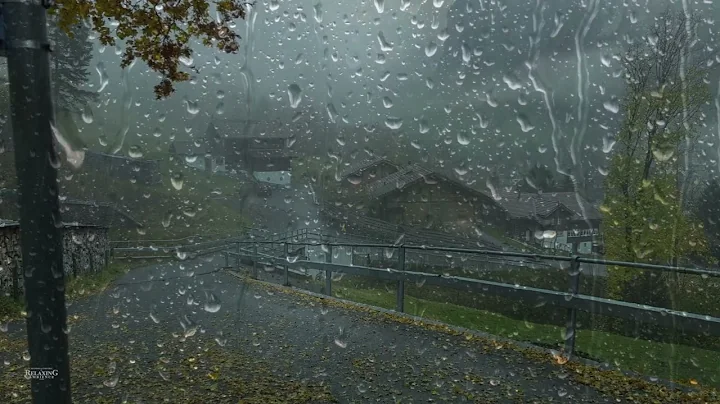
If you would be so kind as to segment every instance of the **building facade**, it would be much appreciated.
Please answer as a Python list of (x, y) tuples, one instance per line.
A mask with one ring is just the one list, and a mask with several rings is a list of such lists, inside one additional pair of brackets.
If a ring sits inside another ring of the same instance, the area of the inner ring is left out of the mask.
[(226, 120), (210, 123), (206, 132), (206, 152), (216, 159), (222, 157), (227, 170), (241, 170), (251, 172), (271, 172), (290, 171), (293, 156), (288, 147), (288, 127), (279, 121), (263, 121)]
[(447, 176), (413, 164), (401, 169), (394, 173), (367, 186), (367, 194), (370, 199), (370, 215), (379, 219), (394, 223), (424, 228), (459, 235), (469, 235), (480, 231), (484, 226), (494, 226), (504, 221), (505, 213), (489, 196)]
[(507, 222), (503, 229), (507, 235), (518, 240), (545, 248), (577, 253), (589, 254), (600, 249), (602, 244), (602, 235), (599, 230), (602, 219), (601, 213), (588, 201), (574, 192), (523, 193), (515, 191), (509, 192), (501, 191), (494, 200), (507, 212)]

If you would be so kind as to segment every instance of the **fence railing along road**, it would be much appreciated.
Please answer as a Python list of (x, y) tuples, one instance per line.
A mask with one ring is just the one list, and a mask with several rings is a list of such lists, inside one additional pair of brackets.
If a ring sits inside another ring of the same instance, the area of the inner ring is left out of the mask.
[[(297, 255), (298, 248), (318, 245), (316, 240), (304, 241), (238, 241), (232, 251), (225, 251), (226, 265), (230, 267), (230, 259), (234, 257), (234, 266), (239, 268), (242, 262), (251, 266), (253, 277), (257, 278), (260, 265), (270, 265), (284, 270), (284, 284), (289, 285), (289, 272), (306, 273), (309, 268), (324, 273), (325, 286), (323, 292), (332, 297), (332, 272), (396, 282), (396, 311), (404, 313), (405, 289), (406, 282), (450, 288), (469, 293), (490, 294), (523, 301), (530, 304), (551, 306), (567, 310), (564, 349), (566, 355), (571, 356), (575, 349), (578, 311), (632, 320), (636, 322), (677, 328), (708, 335), (720, 336), (720, 318), (706, 315), (603, 298), (579, 293), (580, 278), (583, 272), (583, 265), (602, 265), (700, 276), (704, 278), (720, 278), (720, 272), (703, 269), (674, 267), (586, 258), (577, 256), (569, 257), (459, 248), (435, 247), (408, 245), (345, 243), (325, 243), (321, 245), (325, 258), (324, 262), (311, 261)], [(405, 270), (407, 252), (423, 253), (428, 252), (438, 252), (510, 259), (523, 259), (527, 262), (545, 260), (563, 264), (568, 275), (568, 290), (564, 292), (479, 279)], [(395, 250), (397, 258), (396, 269), (341, 264), (332, 262), (333, 248), (378, 248)], [(283, 254), (265, 254), (268, 245), (282, 245)]]
[[(404, 312), (406, 282), (450, 288), (470, 293), (490, 294), (523, 301), (535, 305), (545, 305), (567, 309), (567, 319), (564, 342), (566, 356), (574, 353), (578, 310), (600, 315), (628, 319), (638, 322), (682, 329), (709, 335), (720, 336), (720, 318), (706, 315), (603, 298), (579, 293), (580, 279), (586, 266), (614, 266), (680, 274), (696, 275), (705, 278), (720, 278), (720, 272), (706, 269), (685, 268), (587, 258), (576, 256), (571, 257), (476, 249), (387, 244), (332, 242), (332, 236), (301, 229), (273, 236), (269, 239), (248, 240), (244, 237), (231, 238), (184, 245), (158, 247), (150, 246), (113, 248), (113, 255), (124, 254), (140, 257), (145, 253), (163, 251), (170, 257), (185, 259), (192, 253), (196, 255), (223, 252), (228, 268), (233, 257), (236, 269), (243, 263), (251, 267), (253, 277), (257, 278), (260, 265), (267, 265), (283, 269), (284, 284), (288, 286), (290, 273), (306, 274), (308, 269), (313, 269), (324, 275), (326, 295), (332, 295), (332, 273), (334, 272), (396, 282), (396, 311)], [(567, 272), (568, 290), (564, 292), (507, 283), (456, 276), (406, 270), (408, 253), (435, 256), (458, 255), (474, 257), (481, 262), (498, 262), (516, 266), (543, 267), (556, 270), (560, 264)], [(350, 249), (353, 257), (356, 250), (375, 248), (393, 252), (390, 256), (397, 257), (394, 269), (337, 263), (333, 263), (333, 249)], [(308, 259), (308, 249), (321, 247), (324, 260), (319, 262)], [(544, 260), (558, 265), (542, 264)]]

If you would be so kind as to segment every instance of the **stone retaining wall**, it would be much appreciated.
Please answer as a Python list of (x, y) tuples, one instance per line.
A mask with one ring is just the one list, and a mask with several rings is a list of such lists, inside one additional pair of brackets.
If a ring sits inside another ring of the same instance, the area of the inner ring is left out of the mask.
[[(78, 226), (66, 226), (63, 235), (63, 249), (64, 269), (67, 277), (72, 277), (87, 273), (97, 272), (104, 269), (107, 264), (107, 252), (109, 248), (108, 229), (104, 227)], [(22, 257), (20, 243), (20, 228), (18, 224), (0, 225), (0, 294), (4, 295), (17, 296), (22, 295), (23, 290)]]

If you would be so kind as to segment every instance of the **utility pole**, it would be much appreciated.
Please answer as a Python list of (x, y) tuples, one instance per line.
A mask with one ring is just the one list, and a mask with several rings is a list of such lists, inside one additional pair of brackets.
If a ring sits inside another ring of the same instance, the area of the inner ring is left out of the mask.
[(50, 377), (30, 377), (33, 403), (71, 404), (69, 360), (62, 243), (63, 224), (60, 218), (57, 177), (59, 158), (54, 147), (52, 129), (53, 111), (49, 64), (49, 48), (46, 23), (46, 10), (50, 5), (49, 0), (0, 0), (5, 28), (11, 103), (11, 115), (15, 149), (15, 162), (18, 180), (22, 259), (27, 318), (28, 344), (31, 370), (49, 371)]

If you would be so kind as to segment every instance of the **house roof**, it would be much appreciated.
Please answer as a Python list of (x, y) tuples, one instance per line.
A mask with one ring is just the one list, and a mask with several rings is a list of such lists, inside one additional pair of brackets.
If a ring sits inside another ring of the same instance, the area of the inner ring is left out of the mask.
[[(63, 223), (67, 226), (108, 227), (138, 227), (140, 223), (123, 210), (113, 204), (105, 202), (81, 200), (73, 199), (62, 197), (60, 201), (60, 212)], [(18, 194), (16, 189), (0, 189), (0, 193), (2, 197), (0, 204), (5, 216), (0, 222), (5, 226), (10, 226), (15, 223), (19, 217), (19, 213), (17, 205), (18, 201)]]
[(110, 159), (123, 161), (127, 162), (131, 162), (135, 164), (160, 161), (158, 160), (153, 160), (139, 159), (115, 154), (111, 154), (90, 150), (85, 150), (85, 160), (86, 162), (93, 159)]
[(578, 219), (598, 220), (603, 217), (598, 210), (589, 202), (579, 195), (574, 192), (552, 192), (540, 194), (524, 193), (513, 191), (499, 190), (494, 200), (507, 211), (511, 218), (545, 218), (559, 209), (564, 209), (571, 213)]
[(206, 146), (200, 142), (194, 141), (173, 141), (171, 144), (171, 149), (174, 148), (176, 154), (181, 155), (204, 155), (206, 152)]
[(266, 121), (268, 120), (259, 121), (234, 119), (226, 119), (210, 123), (208, 129), (210, 131), (215, 130), (219, 138), (255, 138), (259, 137), (266, 138), (285, 138), (289, 137), (290, 130), (286, 125), (279, 120)]
[(352, 174), (360, 172), (376, 166), (383, 163), (391, 165), (397, 168), (397, 165), (387, 159), (383, 157), (376, 156), (371, 158), (356, 161), (346, 167), (341, 174), (342, 177), (345, 178)]
[(416, 164), (412, 164), (403, 168), (396, 172), (367, 185), (367, 190), (369, 195), (374, 198), (380, 197), (397, 189), (401, 189), (408, 185), (415, 183), (432, 175), (432, 171)]
[(13, 220), (3, 219), (0, 218), (0, 228), (5, 227), (10, 227), (19, 226), (19, 222)]
[(106, 227), (135, 228), (141, 224), (128, 214), (113, 204), (104, 202), (67, 199), (61, 202), (61, 218), (66, 225), (76, 225)]
[[(107, 229), (107, 226), (99, 225), (87, 225), (75, 223), (71, 223), (63, 222), (63, 227), (70, 228), (76, 228), (80, 227), (91, 228), (100, 228)], [(19, 227), (20, 225), (18, 221), (7, 220), (5, 219), (0, 219), (0, 228), (9, 227)]]
[(479, 197), (492, 200), (491, 196), (449, 176), (439, 172), (431, 170), (417, 164), (411, 164), (394, 173), (367, 185), (366, 188), (368, 195), (374, 198), (381, 197), (393, 191), (418, 182), (422, 180), (429, 184), (435, 184), (439, 181), (451, 184)]
[(248, 156), (252, 158), (260, 159), (277, 158), (291, 158), (296, 156), (295, 154), (287, 150), (281, 149), (269, 149), (263, 150), (259, 149), (255, 149), (248, 152)]

